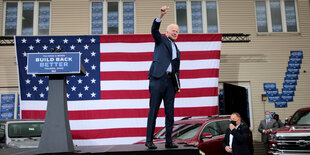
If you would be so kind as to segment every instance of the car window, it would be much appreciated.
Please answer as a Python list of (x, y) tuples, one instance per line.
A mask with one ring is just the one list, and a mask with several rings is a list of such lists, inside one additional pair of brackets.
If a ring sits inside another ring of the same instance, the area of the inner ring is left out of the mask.
[(205, 133), (211, 133), (213, 137), (214, 136), (220, 135), (219, 134), (217, 124), (216, 122), (211, 122), (209, 123), (205, 126), (205, 127), (202, 132), (202, 134)]
[(290, 122), (290, 125), (301, 124), (310, 124), (310, 111), (298, 111), (293, 117)]
[(226, 131), (229, 127), (230, 121), (228, 120), (220, 120), (222, 121), (217, 121), (217, 122), (219, 129), (218, 128), (219, 135), (226, 134)]
[(225, 134), (227, 129), (229, 126), (230, 121), (228, 120), (218, 120), (220, 121), (216, 121), (208, 123), (203, 130), (201, 134), (202, 135), (204, 133), (210, 133), (213, 135), (211, 136), (216, 136), (220, 135)]
[[(199, 129), (200, 129), (201, 125), (202, 124), (176, 124), (173, 126), (172, 137), (174, 139), (182, 139), (180, 140), (188, 139), (194, 137)], [(163, 129), (156, 134), (154, 138), (157, 139), (164, 139), (165, 137), (165, 135), (166, 131), (164, 127)]]
[(8, 126), (8, 136), (11, 138), (19, 138), (36, 137), (40, 137), (43, 127), (44, 123), (42, 122), (37, 122), (35, 123), (10, 123)]
[(5, 141), (5, 125), (4, 124), (0, 124), (0, 143), (6, 142)]

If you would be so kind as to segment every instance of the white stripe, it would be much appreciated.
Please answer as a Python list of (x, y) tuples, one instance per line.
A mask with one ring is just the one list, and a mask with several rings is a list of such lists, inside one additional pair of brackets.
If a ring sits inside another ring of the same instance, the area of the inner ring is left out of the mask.
[[(130, 80), (122, 80), (124, 81), (118, 80), (115, 80), (111, 81), (101, 81), (101, 90), (147, 90), (149, 85), (149, 80), (134, 80), (136, 81)], [(182, 88), (186, 88), (184, 89), (191, 88), (200, 88), (213, 87), (217, 87), (218, 85), (218, 78), (198, 78), (196, 79), (181, 79), (180, 81), (182, 85)]]
[[(100, 52), (103, 53), (123, 52), (132, 52), (136, 53), (143, 52), (147, 52), (154, 51), (154, 42), (150, 42), (146, 43), (101, 43), (100, 46)], [(221, 50), (221, 42), (219, 41), (215, 41), (213, 42), (176, 42), (177, 45), (180, 51), (200, 51), (217, 50)]]
[[(86, 130), (105, 129), (124, 128), (146, 128), (147, 124), (147, 119), (146, 117), (144, 118), (127, 118), (107, 119), (103, 119), (83, 120), (70, 120), (70, 126), (71, 130)], [(156, 122), (156, 127), (164, 127), (165, 125), (165, 117), (157, 117)], [(174, 117), (175, 120), (179, 120), (183, 118), (184, 117)]]
[[(100, 71), (148, 71), (150, 67), (151, 63), (151, 61), (142, 61), (140, 62), (100, 62)], [(180, 70), (202, 69), (212, 69), (217, 68), (218, 70), (220, 61), (219, 59), (207, 59), (205, 60), (182, 60), (180, 63)]]
[[(149, 108), (149, 99), (115, 99), (111, 100), (98, 100), (76, 101), (68, 101), (68, 107), (69, 111), (86, 110), (98, 110), (119, 109), (142, 109)], [(175, 108), (186, 107), (198, 107), (213, 106), (217, 106), (218, 99), (218, 95), (213, 97), (204, 97), (182, 98), (175, 98)], [(21, 109), (24, 110), (46, 110), (47, 101), (21, 101)], [(162, 109), (163, 108), (163, 104), (161, 104)]]
[[(145, 139), (145, 137), (122, 137), (120, 138), (113, 138), (95, 139), (83, 139), (79, 140), (75, 139), (73, 141), (74, 145), (81, 146), (88, 146), (105, 145), (120, 145), (129, 144), (133, 144), (137, 142)], [(79, 149), (78, 147), (77, 149)]]

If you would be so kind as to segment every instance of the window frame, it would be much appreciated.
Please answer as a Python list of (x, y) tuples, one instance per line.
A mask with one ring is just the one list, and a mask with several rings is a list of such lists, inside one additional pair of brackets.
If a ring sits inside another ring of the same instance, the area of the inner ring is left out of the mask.
[[(256, 33), (261, 34), (271, 33), (275, 34), (284, 33), (300, 33), (299, 24), (298, 7), (298, 1), (296, 0), (294, 0), (294, 4), (296, 19), (296, 23), (297, 31), (293, 32), (288, 32), (287, 29), (286, 15), (285, 6), (285, 0), (279, 0), (280, 2), (281, 17), (282, 23), (282, 32), (273, 32), (272, 29), (271, 9), (270, 6), (270, 0), (255, 0), (254, 4), (255, 16), (256, 29)], [(259, 32), (258, 30), (257, 21), (256, 4), (257, 1), (263, 1), (265, 2), (267, 23), (267, 32)]]
[[(90, 3), (90, 19), (89, 24), (90, 22), (90, 28), (89, 33), (92, 35), (113, 35), (124, 34), (123, 31), (124, 30), (123, 27), (123, 3), (126, 2), (133, 2), (134, 8), (134, 33), (132, 34), (136, 34), (136, 17), (135, 0), (91, 0)], [(102, 31), (104, 33), (100, 34), (92, 34), (92, 3), (94, 2), (102, 2), (103, 6), (102, 8), (103, 8), (102, 12), (103, 12), (102, 18), (103, 26)], [(118, 34), (108, 34), (108, 2), (118, 2)]]
[[(192, 17), (191, 2), (196, 1), (197, 1), (201, 2), (202, 16), (202, 29), (203, 27), (202, 33), (206, 34), (207, 32), (208, 34), (208, 27), (207, 29), (208, 24), (207, 19), (207, 13), (206, 2), (209, 1), (215, 1), (216, 3), (217, 21), (217, 26), (218, 30), (217, 34), (218, 33), (222, 32), (220, 30), (219, 12), (219, 5), (218, 0), (175, 0), (174, 4), (176, 7), (176, 2), (181, 1), (186, 2), (186, 6), (187, 22), (187, 33), (183, 33), (186, 34), (191, 34), (193, 33), (192, 24)], [(176, 14), (177, 12), (175, 7), (174, 11), (175, 15), (175, 23), (177, 23), (177, 18)]]
[(49, 16), (49, 31), (47, 35), (50, 35), (51, 33), (51, 1), (49, 0), (42, 0), (28, 1), (16, 0), (8, 1), (10, 0), (6, 0), (4, 1), (3, 2), (3, 20), (2, 35), (5, 36), (11, 36), (5, 34), (6, 28), (5, 30), (6, 19), (6, 15), (7, 3), (17, 3), (17, 15), (16, 32), (15, 36), (21, 36), (22, 34), (22, 25), (23, 7), (23, 3), (30, 2), (34, 3), (33, 22), (33, 34), (31, 35), (26, 35), (29, 36), (38, 36), (39, 32), (39, 5), (42, 2), (46, 3), (47, 1), (49, 4), (50, 9)]

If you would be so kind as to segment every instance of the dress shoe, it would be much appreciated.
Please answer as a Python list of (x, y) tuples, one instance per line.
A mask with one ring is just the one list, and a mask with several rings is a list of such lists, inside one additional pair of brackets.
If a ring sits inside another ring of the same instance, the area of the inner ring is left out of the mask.
[(166, 143), (165, 146), (167, 148), (178, 148), (178, 144), (177, 146), (176, 144), (171, 142), (172, 143)]
[(157, 149), (157, 146), (152, 142), (146, 142), (145, 145), (148, 149)]

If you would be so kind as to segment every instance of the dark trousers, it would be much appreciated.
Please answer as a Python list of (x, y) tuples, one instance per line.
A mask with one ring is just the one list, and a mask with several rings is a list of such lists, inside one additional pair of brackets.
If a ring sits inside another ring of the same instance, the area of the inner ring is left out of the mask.
[(172, 132), (174, 121), (174, 101), (175, 95), (174, 88), (172, 83), (171, 76), (170, 76), (166, 74), (161, 77), (162, 78), (157, 78), (151, 77), (150, 79), (149, 88), (150, 94), (149, 111), (147, 125), (147, 133), (146, 140), (147, 142), (151, 142), (153, 141), (153, 137), (156, 124), (156, 120), (160, 105), (163, 99), (164, 103), (165, 111), (166, 118), (165, 116), (166, 138), (166, 142), (168, 143), (172, 142), (171, 134)]

